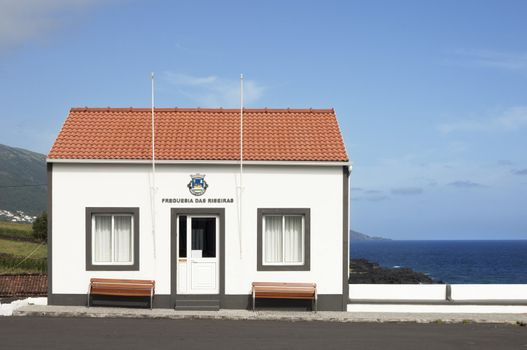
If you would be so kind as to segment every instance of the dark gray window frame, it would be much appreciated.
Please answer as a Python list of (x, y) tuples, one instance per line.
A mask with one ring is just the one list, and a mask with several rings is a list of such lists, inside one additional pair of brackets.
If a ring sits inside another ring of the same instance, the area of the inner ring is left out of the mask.
[[(139, 221), (139, 207), (86, 207), (86, 271), (138, 271), (139, 269)], [(133, 217), (133, 242), (134, 246), (133, 257), (133, 264), (129, 265), (108, 265), (92, 264), (92, 214), (131, 214)]]
[[(310, 271), (310, 208), (257, 208), (257, 271)], [(304, 264), (300, 265), (263, 265), (263, 215), (304, 215)]]

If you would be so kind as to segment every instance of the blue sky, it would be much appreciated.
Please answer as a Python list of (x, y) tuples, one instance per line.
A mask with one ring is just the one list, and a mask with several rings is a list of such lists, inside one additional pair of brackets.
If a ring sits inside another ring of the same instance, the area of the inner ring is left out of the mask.
[(48, 0), (0, 1), (0, 126), (0, 143), (47, 153), (71, 106), (145, 107), (150, 105), (149, 73), (156, 72), (158, 107), (236, 107), (238, 103), (238, 76), (245, 73), (247, 107), (335, 107), (354, 167), (352, 175), (352, 228), (365, 233), (400, 239), (527, 239), (527, 26), (525, 1), (263, 1), (259, 2), (231, 1)]

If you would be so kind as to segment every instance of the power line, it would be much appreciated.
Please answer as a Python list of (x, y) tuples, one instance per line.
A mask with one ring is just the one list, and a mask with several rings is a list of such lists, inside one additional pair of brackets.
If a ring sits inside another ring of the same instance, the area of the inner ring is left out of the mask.
[(47, 184), (26, 184), (24, 185), (12, 185), (0, 186), (0, 188), (14, 188), (31, 187), (36, 187), (47, 186)]
[(31, 257), (39, 248), (43, 246), (46, 242), (44, 241), (45, 242), (41, 242), (32, 252), (10, 269), (7, 270), (9, 271), (7, 272), (12, 271), (15, 269), (25, 261)]

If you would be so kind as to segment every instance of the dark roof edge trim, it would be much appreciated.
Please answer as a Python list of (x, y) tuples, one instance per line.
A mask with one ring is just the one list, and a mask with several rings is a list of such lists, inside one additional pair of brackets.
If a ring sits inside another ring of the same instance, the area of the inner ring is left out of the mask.
[[(352, 161), (293, 161), (295, 160), (287, 161), (262, 161), (244, 160), (244, 165), (283, 165), (306, 166), (350, 166)], [(87, 164), (152, 164), (151, 160), (118, 159), (64, 159), (46, 158), (47, 163), (64, 163)], [(156, 160), (155, 164), (200, 164), (223, 165), (239, 165), (239, 160)]]

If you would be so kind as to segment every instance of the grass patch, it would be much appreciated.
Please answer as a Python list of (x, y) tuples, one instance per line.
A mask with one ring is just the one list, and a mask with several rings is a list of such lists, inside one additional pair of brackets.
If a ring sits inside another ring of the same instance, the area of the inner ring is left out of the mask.
[(32, 238), (32, 224), (25, 224), (8, 222), (0, 221), (0, 235), (4, 236), (15, 237), (28, 238)]
[[(24, 267), (20, 267), (20, 266), (14, 268), (10, 267), (6, 267), (0, 264), (0, 275), (14, 275), (18, 274), (23, 275), (30, 273), (33, 273), (46, 274), (48, 269), (46, 265), (47, 265), (47, 261), (45, 260), (41, 260), (43, 261), (39, 261), (42, 268), (34, 267), (29, 268), (25, 266)], [(22, 265), (26, 265), (23, 262)], [(13, 266), (15, 265), (10, 265)]]
[(8, 254), (0, 253), (0, 274), (9, 273), (45, 273), (47, 269), (47, 259), (44, 258), (38, 259), (21, 257)]
[(16, 241), (5, 239), (0, 239), (0, 253), (2, 253), (20, 257), (24, 258), (28, 255), (35, 249), (37, 249), (30, 258), (38, 259), (47, 258), (47, 244), (40, 245), (39, 243)]
[[(9, 273), (45, 273), (47, 268), (47, 245), (36, 242), (26, 241), (32, 239), (32, 224), (25, 224), (6, 222), (0, 222), (0, 274)], [(25, 259), (30, 253), (31, 255), (29, 258)]]

